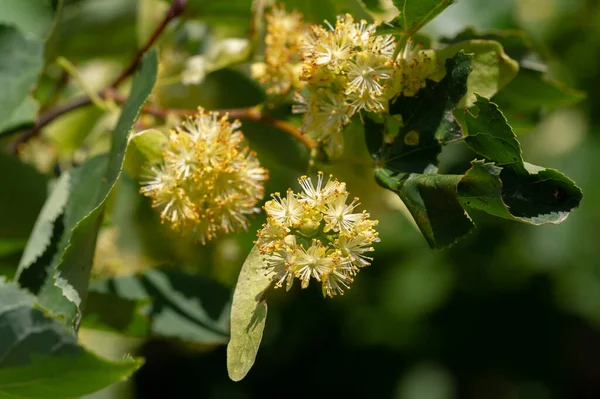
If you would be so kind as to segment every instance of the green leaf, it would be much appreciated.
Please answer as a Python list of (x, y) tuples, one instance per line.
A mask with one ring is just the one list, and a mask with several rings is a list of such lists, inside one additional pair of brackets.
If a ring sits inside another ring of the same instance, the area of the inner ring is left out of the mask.
[(0, 199), (0, 238), (27, 238), (31, 232), (35, 222), (36, 216), (42, 208), (47, 194), (47, 177), (40, 173), (31, 166), (24, 163), (14, 155), (0, 152), (0, 185), (2, 192)]
[(513, 218), (502, 199), (502, 183), (500, 179), (500, 175), (502, 168), (497, 166), (493, 163), (487, 163), (482, 160), (473, 160), (471, 169), (465, 175), (458, 186), (458, 194), (460, 202), (464, 206), (483, 211), (495, 216), (509, 219)]
[(40, 42), (45, 40), (52, 27), (55, 10), (51, 0), (4, 0), (0, 2), (0, 23), (17, 27), (22, 32), (34, 37)]
[(454, 0), (392, 0), (400, 14), (389, 22), (384, 24), (377, 28), (377, 33), (382, 34), (396, 34), (405, 39), (417, 32), (426, 24), (432, 20), (454, 2)]
[(393, 176), (389, 176), (389, 171), (378, 169), (374, 172), (376, 180), (383, 186), (397, 193), (408, 209), (431, 248), (442, 248), (452, 245), (459, 239), (469, 233), (474, 226), (468, 215), (463, 208), (457, 196), (457, 188), (463, 176), (459, 175), (423, 174), (413, 173), (400, 180)]
[[(538, 167), (523, 162), (520, 144), (498, 107), (476, 93), (476, 107), (467, 110), (466, 123), (469, 132), (465, 138), (452, 113), (465, 91), (470, 69), (470, 58), (461, 52), (446, 61), (446, 76), (437, 84), (431, 81), (413, 98), (399, 97), (389, 108), (392, 116), (382, 123), (369, 119), (364, 122), (368, 149), (379, 165), (375, 172), (375, 179), (381, 186), (397, 193), (403, 201), (429, 244), (433, 248), (441, 248), (453, 244), (475, 227), (464, 208), (478, 209), (496, 216), (534, 224), (561, 223), (582, 199), (581, 190), (568, 178), (555, 170)], [(489, 162), (475, 160), (466, 175), (437, 175), (438, 156), (443, 144), (464, 138), (470, 148)], [(401, 125), (397, 134), (391, 129), (392, 124)], [(397, 115), (401, 117), (399, 122), (394, 120)]]
[[(536, 122), (540, 119), (539, 111), (543, 108), (551, 109), (573, 105), (585, 98), (585, 92), (572, 89), (548, 76), (546, 72), (546, 67), (538, 54), (532, 39), (525, 32), (516, 30), (491, 31), (479, 33), (468, 27), (453, 38), (447, 38), (440, 40), (444, 43), (453, 44), (468, 40), (492, 40), (500, 43), (507, 55), (519, 63), (519, 72), (515, 78), (493, 97), (493, 101), (501, 107), (506, 115), (510, 116), (512, 127), (521, 126), (521, 130), (528, 130), (534, 127)], [(492, 97), (482, 92), (478, 92), (486, 97)]]
[(167, 135), (159, 130), (155, 129), (148, 129), (131, 135), (129, 140), (130, 144), (127, 149), (124, 166), (124, 168), (128, 175), (136, 178), (140, 178), (144, 172), (147, 164), (154, 164), (163, 160), (163, 152), (168, 142)]
[(16, 107), (11, 115), (5, 120), (0, 121), (0, 136), (21, 129), (33, 126), (36, 119), (39, 108), (38, 102), (31, 97), (27, 97)]
[(130, 336), (147, 337), (153, 336), (178, 339), (183, 341), (206, 344), (225, 344), (228, 340), (228, 329), (230, 305), (229, 291), (219, 284), (204, 277), (169, 269), (157, 269), (147, 271), (139, 275), (115, 277), (94, 281), (91, 284), (83, 321), (85, 327), (122, 333)]
[(267, 304), (262, 298), (264, 293), (271, 284), (271, 277), (266, 271), (262, 257), (256, 245), (251, 251), (243, 264), (234, 293), (231, 312), (231, 323), (230, 340), (227, 347), (227, 366), (229, 377), (234, 381), (241, 381), (253, 366), (261, 342), (267, 314)]
[[(15, 279), (23, 286), (29, 288), (33, 288), (33, 291), (37, 291), (41, 285), (42, 281), (35, 282), (31, 281), (29, 276), (24, 276), (25, 271), (29, 268), (42, 256), (49, 246), (53, 235), (55, 223), (63, 211), (68, 199), (70, 182), (70, 175), (68, 172), (61, 175), (55, 184), (53, 189), (43, 206), (38, 216), (30, 236), (19, 264)], [(35, 270), (32, 277), (35, 280), (44, 277), (44, 273), (39, 274), (40, 270)]]
[[(89, 0), (85, 1), (66, 1), (61, 11), (57, 25), (48, 40), (46, 51), (46, 58), (52, 59), (60, 55), (74, 62), (95, 58), (111, 57), (119, 58), (126, 54), (134, 54), (137, 49), (136, 30), (135, 18), (137, 2), (117, 0)], [(95, 46), (89, 46), (92, 42)], [(103, 40), (98, 40), (99, 36)]]
[(0, 120), (2, 121), (10, 118), (21, 105), (35, 85), (42, 70), (43, 64), (43, 44), (35, 39), (28, 37), (16, 28), (4, 25), (0, 25), (0, 53), (2, 56), (0, 59), (0, 86), (2, 89), (0, 92)]
[(484, 211), (494, 215), (537, 225), (549, 223), (557, 224), (563, 222), (579, 204), (583, 194), (574, 182), (556, 170), (540, 167), (523, 162), (520, 146), (510, 126), (496, 104), (478, 95), (476, 104), (477, 115), (473, 114), (474, 110), (467, 112), (466, 119), (468, 135), (465, 141), (472, 150), (496, 165), (475, 162), (459, 187), (459, 194), (464, 205)]
[[(432, 248), (441, 248), (452, 244), (467, 233), (474, 226), (458, 202), (456, 191), (460, 176), (450, 176), (436, 175), (439, 155), (444, 144), (464, 138), (461, 127), (454, 117), (453, 112), (467, 91), (467, 82), (471, 69), (471, 57), (460, 50), (453, 58), (446, 60), (446, 75), (437, 83), (428, 79), (425, 88), (419, 91), (415, 97), (399, 97), (389, 107), (392, 116), (383, 124), (367, 119), (365, 125), (365, 133), (369, 150), (380, 166), (375, 172), (375, 179), (382, 187), (390, 189), (399, 195), (407, 207), (427, 241)], [(399, 122), (392, 123), (395, 117), (401, 119), (398, 134), (394, 131)]]
[(542, 107), (555, 108), (570, 106), (582, 101), (586, 96), (584, 92), (572, 89), (565, 85), (555, 80), (551, 79), (548, 75), (541, 71), (525, 68), (521, 68), (521, 70), (514, 80), (507, 85), (503, 90), (494, 97), (494, 101), (502, 106), (505, 104), (516, 110), (523, 112), (534, 110), (538, 110)]
[(129, 142), (132, 143), (134, 148), (138, 150), (144, 159), (152, 163), (159, 162), (163, 159), (163, 152), (168, 142), (167, 136), (161, 131), (154, 129), (148, 129), (132, 135)]
[(135, 77), (129, 99), (125, 104), (113, 135), (111, 150), (108, 155), (90, 159), (77, 171), (73, 173), (72, 192), (65, 213), (65, 231), (60, 243), (58, 255), (54, 259), (51, 266), (51, 276), (40, 293), (40, 302), (54, 313), (63, 316), (68, 323), (72, 323), (77, 329), (81, 316), (81, 305), (86, 296), (98, 230), (101, 224), (106, 201), (112, 191), (121, 172), (129, 134), (141, 108), (149, 95), (155, 83), (157, 71), (157, 54), (153, 50), (144, 57), (139, 74)]
[(516, 61), (523, 66), (527, 65), (528, 61), (534, 53), (534, 43), (525, 31), (515, 30), (493, 30), (480, 33), (476, 31), (471, 26), (465, 29), (452, 38), (441, 38), (439, 42), (449, 45), (472, 40), (487, 40), (499, 42), (508, 56)]
[(35, 100), (28, 96), (33, 90), (42, 71), (43, 64), (44, 42), (54, 26), (54, 18), (57, 11), (62, 6), (62, 0), (55, 1), (49, 0), (5, 0), (0, 2), (0, 52), (3, 56), (0, 62), (0, 85), (3, 89), (0, 95), (0, 135), (14, 132), (15, 130), (33, 125), (36, 118), (39, 105)]
[[(474, 92), (487, 97), (491, 97), (516, 77), (519, 70), (519, 66), (517, 62), (509, 57), (504, 51), (501, 44), (495, 41), (489, 40), (470, 40), (451, 45), (441, 50), (435, 51), (435, 57), (440, 64), (460, 51), (473, 54), (472, 65), (473, 69), (468, 78), (467, 83), (467, 93), (461, 101), (460, 107), (470, 107), (476, 100)], [(442, 68), (437, 76), (442, 77), (445, 73), (445, 68)], [(431, 79), (437, 80), (435, 76)]]
[(111, 361), (100, 358), (77, 344), (76, 339), (62, 324), (49, 318), (35, 306), (35, 297), (15, 286), (0, 280), (0, 357), (0, 396), (8, 398), (54, 399), (75, 398), (94, 392), (126, 378), (141, 366), (142, 360), (129, 358), (119, 361)]
[[(477, 95), (476, 108), (466, 111), (466, 122), (468, 130), (468, 135), (465, 140), (467, 144), (473, 151), (487, 159), (493, 161), (499, 166), (512, 165), (516, 168), (523, 169), (523, 160), (520, 145), (512, 129), (497, 106), (482, 96)], [(477, 111), (477, 115), (474, 115), (475, 110)]]

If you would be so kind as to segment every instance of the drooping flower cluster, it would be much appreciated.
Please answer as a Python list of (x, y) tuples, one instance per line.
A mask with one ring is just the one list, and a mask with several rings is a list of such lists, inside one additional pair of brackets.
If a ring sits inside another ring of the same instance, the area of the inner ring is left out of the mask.
[(335, 26), (327, 23), (327, 28), (314, 24), (305, 36), (301, 51), (303, 62), (303, 73), (300, 79), (307, 82), (306, 89), (296, 98), (301, 105), (295, 108), (296, 112), (304, 113), (303, 120), (303, 129), (322, 143), (329, 156), (333, 158), (340, 156), (343, 149), (343, 141), (342, 130), (350, 121), (353, 115), (358, 112), (368, 112), (379, 113), (388, 111), (388, 101), (399, 95), (414, 96), (418, 90), (425, 86), (425, 79), (436, 71), (433, 64), (424, 52), (414, 53), (410, 40), (397, 58), (393, 57), (396, 47), (396, 43), (392, 35), (375, 35), (376, 26), (363, 21), (355, 22), (349, 14), (337, 18)]
[(142, 182), (141, 193), (152, 198), (153, 206), (160, 209), (162, 221), (170, 224), (173, 229), (182, 233), (191, 234), (203, 244), (212, 239), (219, 232), (227, 233), (247, 228), (247, 215), (255, 213), (260, 210), (255, 204), (264, 197), (263, 183), (268, 177), (267, 169), (262, 168), (256, 156), (247, 146), (243, 146), (244, 136), (240, 130), (241, 124), (238, 120), (230, 122), (227, 115), (221, 116), (217, 113), (207, 112), (199, 108), (199, 113), (194, 117), (187, 120), (170, 133), (168, 143), (163, 155), (163, 162), (149, 166)]
[(388, 111), (388, 102), (399, 95), (414, 96), (425, 84), (425, 80), (435, 74), (439, 68), (424, 51), (415, 51), (410, 39), (395, 58), (396, 43), (392, 35), (376, 35), (376, 26), (365, 21), (356, 22), (349, 14), (338, 17), (335, 26), (326, 21), (326, 26), (304, 24), (301, 13), (294, 11), (289, 13), (280, 7), (275, 7), (266, 15), (267, 25), (265, 60), (252, 65), (253, 76), (266, 86), (268, 94), (287, 94), (292, 88), (296, 90), (294, 113), (303, 113), (303, 131), (317, 140), (332, 160), (343, 153), (343, 130), (357, 112), (381, 113)]
[(264, 85), (268, 94), (285, 94), (293, 88), (300, 88), (302, 84), (299, 79), (302, 68), (299, 52), (303, 33), (308, 26), (302, 19), (302, 14), (296, 10), (288, 14), (283, 8), (275, 6), (270, 12), (266, 14), (267, 28), (265, 56), (264, 62), (259, 62), (252, 65), (252, 76)]
[(344, 292), (349, 287), (360, 268), (370, 265), (372, 259), (365, 254), (373, 250), (372, 243), (379, 241), (378, 234), (374, 228), (378, 222), (370, 219), (370, 215), (366, 211), (354, 213), (359, 204), (358, 197), (350, 200), (345, 184), (331, 177), (323, 186), (323, 174), (319, 171), (316, 186), (310, 177), (302, 176), (299, 181), (303, 191), (298, 194), (289, 189), (283, 197), (278, 193), (274, 194), (264, 207), (268, 217), (266, 222), (258, 233), (256, 244), (264, 256), (268, 269), (272, 273), (276, 288), (285, 285), (287, 290), (291, 288), (295, 278), (300, 279), (302, 288), (308, 287), (310, 280), (314, 279), (322, 284), (323, 295), (331, 297)]

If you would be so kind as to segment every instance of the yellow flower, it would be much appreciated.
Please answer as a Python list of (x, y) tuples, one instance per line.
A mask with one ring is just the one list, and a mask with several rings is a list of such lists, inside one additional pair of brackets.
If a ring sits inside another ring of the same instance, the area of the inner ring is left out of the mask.
[(169, 223), (173, 229), (183, 234), (192, 236), (204, 244), (216, 236), (218, 232), (227, 233), (247, 228), (249, 215), (258, 212), (257, 202), (264, 197), (263, 183), (268, 177), (268, 173), (260, 164), (255, 154), (242, 145), (245, 136), (238, 130), (242, 125), (237, 121), (230, 122), (227, 115), (221, 116), (217, 113), (200, 110), (197, 116), (188, 120), (171, 132), (162, 162), (156, 165), (149, 165), (142, 179), (141, 193), (152, 198), (153, 207), (160, 208), (162, 221)]
[(307, 288), (312, 279), (321, 283), (323, 295), (331, 297), (342, 293), (348, 289), (359, 269), (370, 264), (371, 260), (365, 253), (373, 251), (371, 244), (380, 240), (376, 231), (377, 220), (371, 220), (368, 212), (352, 213), (359, 204), (357, 197), (347, 205), (348, 194), (345, 183), (331, 177), (324, 184), (323, 173), (319, 172), (315, 185), (310, 177), (302, 176), (299, 181), (303, 192), (295, 193), (289, 189), (285, 198), (281, 198), (277, 192), (265, 206), (267, 221), (258, 233), (256, 243), (263, 257), (277, 289), (283, 286), (289, 291), (295, 278), (300, 279), (302, 288)]
[(436, 72), (437, 68), (425, 52), (414, 52), (410, 39), (397, 58), (393, 58), (397, 44), (392, 35), (376, 35), (376, 26), (363, 20), (356, 22), (350, 14), (338, 16), (334, 25), (325, 20), (325, 26), (305, 24), (298, 12), (286, 13), (283, 9), (275, 7), (267, 16), (267, 28), (265, 60), (252, 66), (253, 76), (267, 87), (267, 92), (271, 94), (286, 94), (292, 89), (296, 89), (294, 112), (303, 114), (302, 131), (316, 140), (331, 160), (342, 156), (344, 141), (342, 132), (355, 114), (363, 112), (384, 113), (389, 109), (389, 101), (400, 95), (413, 96), (425, 85), (426, 79)]
[(375, 26), (364, 21), (354, 22), (353, 17), (347, 14), (338, 18), (334, 27), (326, 22), (328, 29), (315, 25), (306, 33), (301, 47), (303, 64), (301, 79), (306, 82), (306, 94), (296, 97), (301, 103), (294, 111), (303, 113), (303, 130), (318, 141), (330, 158), (338, 158), (343, 152), (343, 138), (341, 133), (356, 112), (382, 112), (387, 109), (388, 91), (394, 72), (392, 57), (396, 44), (391, 35), (375, 36)]
[(301, 41), (302, 33), (309, 26), (302, 21), (302, 14), (297, 11), (289, 13), (282, 8), (275, 6), (266, 14), (267, 28), (265, 56), (264, 62), (257, 62), (251, 66), (252, 76), (264, 85), (268, 94), (286, 94), (293, 88), (302, 87), (299, 78), (302, 70), (300, 62), (299, 49), (302, 44)]
[(299, 224), (303, 214), (303, 209), (302, 204), (299, 203), (292, 190), (291, 189), (287, 191), (287, 198), (281, 198), (279, 192), (272, 195), (273, 199), (265, 204), (265, 211), (272, 217), (281, 225), (287, 227), (297, 226)]

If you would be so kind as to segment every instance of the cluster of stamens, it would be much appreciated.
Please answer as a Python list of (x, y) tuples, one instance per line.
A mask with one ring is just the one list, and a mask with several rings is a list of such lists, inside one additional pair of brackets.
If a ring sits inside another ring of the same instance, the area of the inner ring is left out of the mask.
[(217, 113), (207, 112), (199, 108), (199, 113), (194, 117), (187, 120), (170, 133), (168, 143), (160, 163), (148, 165), (142, 184), (141, 193), (152, 198), (153, 206), (161, 209), (161, 220), (183, 234), (189, 234), (204, 244), (220, 232), (229, 233), (240, 229), (246, 229), (248, 224), (247, 215), (261, 211), (256, 205), (258, 201), (264, 198), (264, 182), (268, 177), (268, 173), (260, 164), (254, 153), (247, 146), (243, 146), (244, 136), (240, 130), (241, 124), (238, 120), (230, 122), (227, 115), (221, 116)]
[(303, 131), (317, 140), (331, 159), (341, 156), (344, 144), (342, 132), (356, 113), (387, 113), (389, 101), (400, 95), (413, 96), (425, 85), (425, 80), (437, 71), (437, 65), (422, 51), (414, 51), (411, 40), (395, 55), (397, 43), (392, 35), (377, 35), (376, 26), (363, 20), (357, 22), (348, 14), (338, 17), (334, 26), (325, 20), (327, 26), (315, 25), (307, 26), (302, 21), (302, 16), (296, 11), (287, 14), (282, 8), (275, 8), (267, 15), (268, 29), (266, 40), (265, 63), (258, 63), (253, 66), (254, 76), (267, 85), (267, 92), (271, 94), (285, 93), (292, 88), (298, 89), (295, 96), (296, 104), (294, 112), (303, 114)]
[(370, 215), (366, 211), (354, 213), (359, 204), (358, 198), (350, 199), (345, 184), (331, 177), (323, 186), (323, 175), (320, 171), (315, 186), (310, 177), (302, 176), (299, 181), (303, 191), (295, 194), (290, 188), (283, 197), (278, 192), (272, 195), (273, 199), (267, 202), (264, 207), (267, 214), (267, 221), (258, 233), (257, 245), (273, 278), (276, 289), (285, 285), (288, 291), (296, 278), (300, 280), (302, 288), (307, 288), (311, 279), (321, 282), (323, 295), (332, 297), (349, 288), (360, 268), (370, 265), (372, 259), (364, 254), (373, 251), (372, 243), (379, 241), (378, 234), (374, 228), (378, 222), (370, 219)]
[(264, 85), (268, 94), (279, 95), (288, 93), (291, 89), (300, 87), (302, 84), (299, 79), (302, 68), (299, 51), (302, 41), (302, 36), (308, 25), (302, 19), (302, 14), (297, 11), (288, 13), (282, 8), (276, 6), (266, 15), (267, 27), (267, 33), (265, 37), (265, 61), (252, 64), (252, 76)]

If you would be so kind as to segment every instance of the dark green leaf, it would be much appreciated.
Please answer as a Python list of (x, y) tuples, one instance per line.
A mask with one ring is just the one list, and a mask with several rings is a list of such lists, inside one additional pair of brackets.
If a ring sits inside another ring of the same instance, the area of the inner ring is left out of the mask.
[(43, 44), (35, 39), (28, 37), (16, 28), (0, 24), (0, 53), (2, 56), (0, 59), (0, 91), (0, 120), (3, 121), (10, 118), (21, 105), (33, 88), (42, 70), (43, 64)]
[(484, 211), (492, 215), (504, 218), (513, 218), (508, 210), (502, 199), (502, 183), (500, 179), (500, 175), (502, 168), (497, 166), (493, 163), (487, 163), (481, 160), (473, 160), (471, 169), (465, 175), (458, 186), (458, 194), (460, 202), (464, 206)]
[(463, 204), (502, 217), (524, 221), (536, 225), (548, 223), (560, 223), (566, 219), (570, 212), (578, 206), (582, 198), (582, 193), (572, 180), (555, 170), (536, 166), (523, 162), (520, 146), (511, 128), (497, 106), (485, 98), (478, 96), (476, 104), (477, 115), (467, 112), (466, 121), (469, 134), (465, 141), (472, 150), (497, 165), (475, 162), (459, 186), (459, 195)]
[(116, 362), (102, 359), (77, 344), (76, 339), (62, 324), (49, 318), (35, 307), (35, 297), (13, 285), (0, 280), (0, 357), (0, 396), (10, 398), (34, 398), (44, 399), (76, 398), (96, 391), (126, 378), (142, 365), (140, 360), (130, 358)]
[(175, 270), (150, 270), (140, 275), (116, 277), (92, 282), (88, 298), (83, 322), (86, 327), (113, 331), (132, 336), (146, 337), (151, 336), (173, 338), (184, 341), (207, 344), (223, 344), (227, 342), (230, 305), (229, 291), (217, 283), (197, 275), (193, 275)]
[(413, 217), (419, 228), (429, 244), (433, 248), (441, 248), (452, 245), (459, 239), (467, 234), (474, 226), (467, 214), (462, 207), (457, 197), (457, 187), (462, 178), (461, 175), (421, 174), (412, 173), (399, 180), (397, 176), (389, 176), (385, 170), (379, 169), (375, 171), (376, 180), (383, 186), (397, 193), (402, 200)]
[(97, 235), (102, 219), (106, 200), (112, 191), (121, 172), (129, 134), (142, 106), (153, 88), (156, 79), (157, 67), (157, 56), (155, 51), (147, 54), (142, 63), (141, 70), (134, 80), (129, 99), (125, 104), (113, 135), (111, 150), (108, 156), (101, 156), (88, 160), (78, 171), (73, 173), (72, 192), (66, 209), (64, 223), (66, 229), (59, 245), (59, 250), (51, 265), (51, 278), (46, 283), (40, 294), (40, 302), (54, 313), (63, 315), (68, 323), (72, 323), (77, 328), (81, 315), (81, 305), (86, 295)]
[(458, 187), (458, 193), (461, 204), (466, 207), (480, 210), (499, 217), (520, 221), (535, 225), (551, 223), (556, 224), (562, 223), (579, 204), (582, 198), (582, 193), (574, 182), (558, 171), (524, 163), (525, 172), (517, 173), (512, 167), (504, 168), (482, 161), (472, 161), (472, 167), (461, 181)]
[[(379, 166), (375, 173), (375, 178), (380, 185), (397, 193), (406, 205), (431, 247), (440, 248), (450, 245), (469, 231), (473, 225), (459, 203), (456, 194), (457, 186), (461, 176), (450, 176), (436, 175), (439, 155), (443, 144), (464, 138), (463, 132), (453, 113), (467, 90), (467, 81), (471, 68), (471, 56), (465, 54), (461, 51), (446, 61), (446, 76), (438, 83), (428, 80), (425, 88), (419, 91), (415, 97), (400, 97), (390, 104), (390, 112), (392, 116), (382, 123), (367, 119), (365, 123), (365, 133), (369, 151), (378, 162)], [(393, 132), (398, 128), (398, 122), (394, 117), (399, 117), (401, 121), (398, 133)]]
[(467, 111), (466, 118), (468, 133), (465, 142), (478, 154), (500, 166), (513, 164), (517, 168), (522, 168), (523, 160), (520, 145), (514, 133), (501, 112), (499, 110), (497, 105), (490, 103), (488, 99), (477, 95), (476, 107), (478, 114), (474, 116), (471, 112), (475, 109)]
[[(36, 293), (41, 286), (43, 281), (33, 282), (22, 274), (35, 263), (44, 253), (50, 244), (53, 235), (55, 223), (58, 218), (62, 213), (69, 197), (70, 173), (64, 173), (55, 184), (53, 190), (43, 206), (38, 216), (26, 246), (15, 277), (21, 284)], [(44, 274), (43, 270), (36, 270), (33, 274), (40, 277), (31, 277), (35, 280), (44, 279)], [(45, 265), (40, 266), (42, 269)]]
[(24, 163), (15, 156), (0, 152), (0, 185), (2, 192), (0, 199), (0, 238), (27, 238), (31, 232), (35, 222), (36, 216), (42, 208), (47, 194), (47, 177), (41, 174), (31, 166)]
[(459, 52), (456, 56), (446, 61), (446, 76), (438, 83), (428, 80), (425, 88), (421, 90), (413, 97), (400, 97), (390, 104), (390, 114), (400, 116), (403, 122), (398, 133), (390, 132), (386, 126), (373, 122), (366, 125), (365, 134), (377, 136), (367, 140), (382, 142), (376, 138), (386, 133), (396, 136), (392, 143), (385, 142), (379, 150), (375, 158), (380, 160), (384, 168), (400, 173), (421, 173), (438, 165), (438, 156), (444, 143), (463, 138), (461, 127), (453, 116), (453, 112), (467, 91), (467, 81), (471, 68), (471, 56)]
[(261, 342), (267, 314), (267, 305), (263, 298), (264, 293), (271, 283), (271, 276), (266, 272), (261, 255), (256, 245), (251, 251), (243, 264), (234, 293), (231, 311), (231, 325), (230, 340), (227, 347), (227, 367), (230, 378), (235, 381), (239, 381), (244, 378), (253, 365)]
[(406, 38), (419, 31), (422, 27), (433, 19), (454, 2), (454, 0), (392, 0), (400, 14), (389, 22), (382, 25), (377, 29), (378, 33), (384, 34), (388, 33), (400, 35), (401, 37)]

